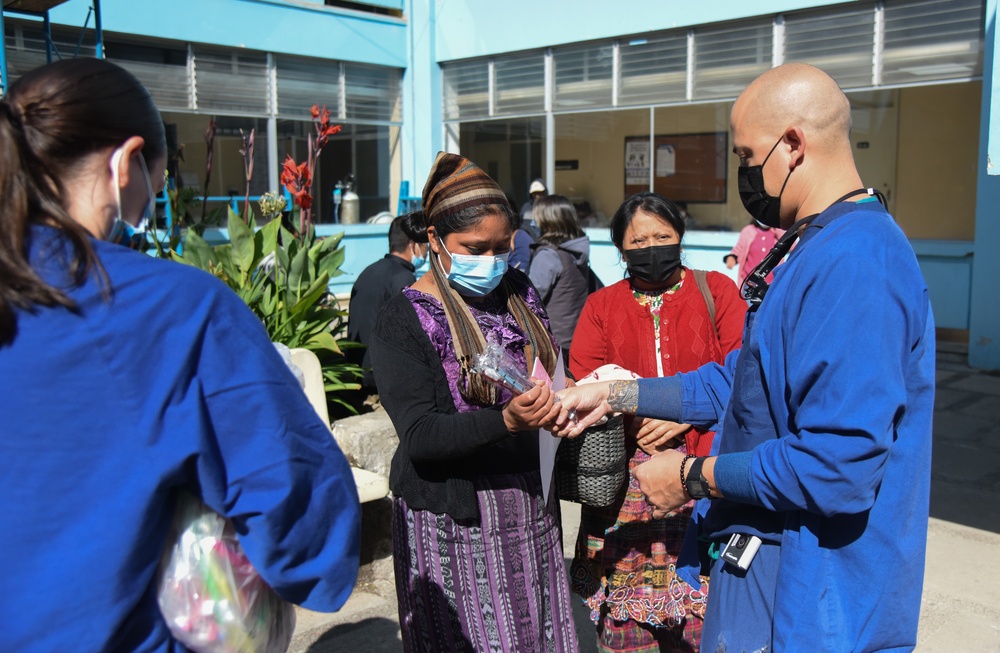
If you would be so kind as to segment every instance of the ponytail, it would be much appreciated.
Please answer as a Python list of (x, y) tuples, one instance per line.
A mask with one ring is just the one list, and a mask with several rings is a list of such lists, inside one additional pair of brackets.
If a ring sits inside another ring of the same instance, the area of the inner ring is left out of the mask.
[(21, 118), (15, 107), (6, 101), (0, 101), (0, 196), (4, 199), (0, 204), (0, 347), (12, 342), (17, 332), (17, 310), (31, 311), (37, 306), (62, 306), (73, 309), (74, 303), (65, 293), (42, 280), (31, 266), (28, 257), (31, 224), (38, 221), (43, 214), (63, 229), (73, 248), (73, 256), (69, 270), (72, 281), (81, 284), (90, 270), (98, 263), (83, 230), (66, 213), (59, 198), (61, 194), (58, 182), (45, 169), (44, 165), (34, 157), (27, 143)]

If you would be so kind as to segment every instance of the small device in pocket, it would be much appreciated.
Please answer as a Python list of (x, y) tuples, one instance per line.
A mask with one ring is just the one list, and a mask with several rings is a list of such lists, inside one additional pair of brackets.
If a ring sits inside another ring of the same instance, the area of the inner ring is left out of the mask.
[(734, 533), (731, 537), (721, 556), (726, 563), (744, 571), (748, 569), (762, 543), (761, 539), (753, 535)]

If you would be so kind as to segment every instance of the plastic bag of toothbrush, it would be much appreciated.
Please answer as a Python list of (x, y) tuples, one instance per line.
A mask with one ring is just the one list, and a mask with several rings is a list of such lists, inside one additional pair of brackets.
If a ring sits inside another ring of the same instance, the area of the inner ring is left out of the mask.
[[(483, 352), (477, 356), (476, 364), (471, 371), (481, 374), (496, 385), (503, 387), (517, 395), (530, 391), (535, 386), (530, 377), (517, 361), (498, 342), (490, 341)], [(576, 410), (569, 412), (570, 421), (576, 421)], [(536, 358), (536, 368), (544, 369)], [(559, 402), (558, 395), (553, 400)], [(548, 381), (547, 373), (544, 380)]]

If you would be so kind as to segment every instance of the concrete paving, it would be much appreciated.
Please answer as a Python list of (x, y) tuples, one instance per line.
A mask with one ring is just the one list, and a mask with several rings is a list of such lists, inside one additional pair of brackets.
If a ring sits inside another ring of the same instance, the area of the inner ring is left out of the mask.
[[(926, 570), (917, 653), (1000, 653), (1000, 374), (985, 373), (967, 368), (964, 347), (942, 343), (938, 351), (932, 478), (931, 517), (926, 558)], [(327, 615), (298, 610), (298, 622), (290, 653), (327, 653), (342, 652), (401, 653), (391, 559), (384, 557), (366, 563), (354, 592), (341, 612)], [(594, 630), (581, 603), (576, 601), (575, 615), (582, 653), (595, 652)], [(579, 506), (563, 502), (564, 550), (571, 552), (579, 521)]]

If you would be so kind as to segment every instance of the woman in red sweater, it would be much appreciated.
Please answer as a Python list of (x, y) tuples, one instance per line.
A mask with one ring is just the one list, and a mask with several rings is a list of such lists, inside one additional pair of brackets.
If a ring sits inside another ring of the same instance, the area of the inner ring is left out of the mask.
[[(655, 193), (640, 193), (627, 199), (612, 218), (611, 237), (627, 266), (629, 277), (589, 296), (575, 330), (570, 353), (570, 369), (579, 379), (605, 364), (616, 364), (642, 377), (666, 376), (689, 371), (712, 361), (721, 363), (728, 353), (740, 347), (746, 306), (733, 282), (722, 273), (708, 272), (704, 279), (714, 304), (714, 325), (708, 304), (691, 270), (680, 265), (680, 245), (685, 226), (676, 205)], [(694, 502), (665, 519), (655, 521), (632, 473), (623, 502), (601, 509), (584, 506), (571, 574), (573, 591), (584, 597), (597, 628), (598, 648), (603, 651), (698, 651), (707, 590), (707, 577), (700, 588), (692, 588), (675, 575), (675, 565)], [(713, 433), (682, 424), (636, 417), (625, 425), (630, 472), (656, 452), (671, 447), (684, 447), (690, 453), (708, 456)]]

